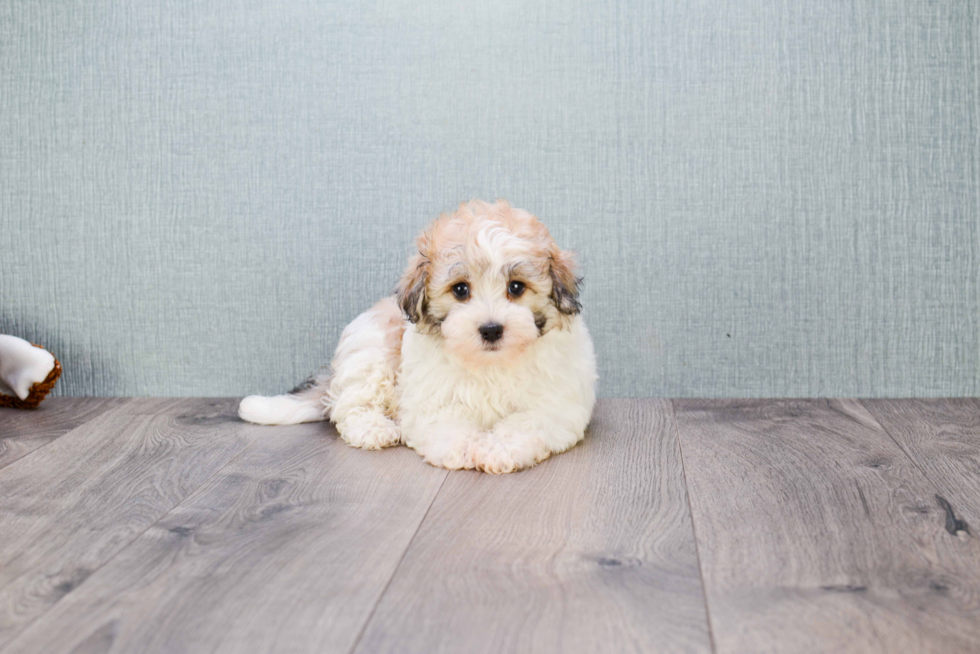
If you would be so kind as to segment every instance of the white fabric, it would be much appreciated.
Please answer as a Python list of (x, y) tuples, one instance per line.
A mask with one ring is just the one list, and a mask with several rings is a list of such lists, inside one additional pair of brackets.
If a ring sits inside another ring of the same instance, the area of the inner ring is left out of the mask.
[(0, 335), (0, 393), (14, 395), (22, 400), (26, 399), (33, 384), (43, 381), (55, 366), (55, 359), (53, 355), (45, 350), (35, 347), (30, 343), (18, 337), (7, 335)]

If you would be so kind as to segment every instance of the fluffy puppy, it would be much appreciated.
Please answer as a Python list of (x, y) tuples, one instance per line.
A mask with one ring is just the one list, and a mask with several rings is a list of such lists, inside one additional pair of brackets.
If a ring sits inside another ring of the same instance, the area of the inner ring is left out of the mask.
[(417, 249), (394, 293), (355, 319), (342, 333), (329, 374), (316, 376), (290, 394), (273, 397), (250, 396), (241, 401), (239, 412), (242, 419), (259, 424), (289, 424), (328, 419), (335, 423), (342, 438), (355, 448), (378, 449), (403, 443), (416, 450), (430, 464), (451, 469), (475, 469), (501, 474), (529, 467), (576, 444), (583, 438), (595, 401), (596, 365), (592, 342), (580, 313), (574, 254), (560, 249), (538, 218), (501, 200), (492, 204), (474, 200), (439, 218), (417, 239)]

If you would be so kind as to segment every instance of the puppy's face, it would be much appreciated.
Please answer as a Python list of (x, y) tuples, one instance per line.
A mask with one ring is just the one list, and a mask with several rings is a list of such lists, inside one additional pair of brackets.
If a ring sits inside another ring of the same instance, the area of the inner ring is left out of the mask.
[(471, 369), (491, 364), (511, 365), (533, 343), (551, 330), (565, 327), (570, 317), (580, 312), (573, 254), (559, 249), (544, 226), (532, 215), (501, 202), (490, 204), (475, 201), (461, 205), (453, 214), (440, 216), (416, 242), (420, 253), (413, 257), (397, 289), (398, 299), (407, 317), (423, 332), (440, 338), (446, 350)]

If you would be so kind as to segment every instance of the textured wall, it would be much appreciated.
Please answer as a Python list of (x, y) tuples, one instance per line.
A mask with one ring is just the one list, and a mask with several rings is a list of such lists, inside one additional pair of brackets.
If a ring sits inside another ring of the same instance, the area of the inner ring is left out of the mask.
[(587, 321), (597, 342), (603, 396), (980, 395), (980, 8), (974, 0), (697, 0), (517, 2), (397, 1), (354, 3), (206, 0), (44, 1), (0, 0), (0, 329), (47, 344), (65, 363), (62, 394), (223, 395), (285, 390), (329, 358), (342, 326), (392, 287), (410, 250), (410, 238), (430, 219), (464, 199), (505, 197), (543, 217), (561, 244), (578, 250), (585, 264)]

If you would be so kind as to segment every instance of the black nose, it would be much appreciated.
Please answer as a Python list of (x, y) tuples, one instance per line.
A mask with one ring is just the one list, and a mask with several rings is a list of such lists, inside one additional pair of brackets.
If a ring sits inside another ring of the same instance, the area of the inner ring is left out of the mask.
[(483, 325), (478, 329), (484, 341), (491, 343), (495, 342), (501, 338), (504, 330), (503, 324), (495, 323), (488, 323)]

